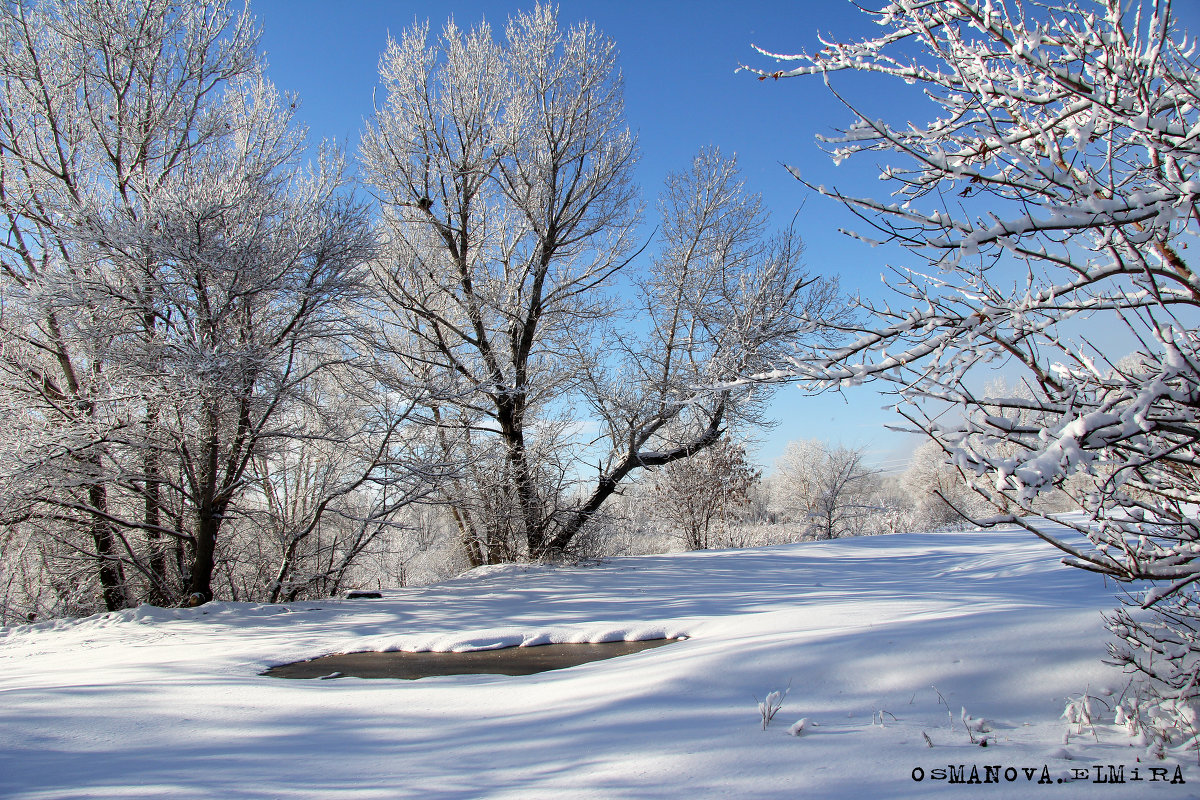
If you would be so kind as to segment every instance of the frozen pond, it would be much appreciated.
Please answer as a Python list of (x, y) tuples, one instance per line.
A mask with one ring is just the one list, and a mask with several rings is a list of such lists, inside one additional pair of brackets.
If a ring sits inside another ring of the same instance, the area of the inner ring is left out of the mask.
[(635, 653), (677, 641), (673, 638), (652, 640), (575, 644), (555, 644), (459, 652), (403, 652), (399, 651), (342, 653), (273, 667), (261, 674), (272, 677), (304, 679), (345, 677), (406, 679), (465, 674), (527, 675)]

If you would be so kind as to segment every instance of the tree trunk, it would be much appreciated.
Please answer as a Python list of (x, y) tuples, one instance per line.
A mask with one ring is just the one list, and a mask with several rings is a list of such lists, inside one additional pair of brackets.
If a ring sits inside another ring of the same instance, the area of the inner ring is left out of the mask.
[(694, 441), (670, 451), (650, 454), (631, 451), (627, 453), (620, 463), (606, 474), (601, 476), (591, 496), (578, 509), (574, 510), (564, 524), (546, 545), (545, 554), (561, 555), (572, 540), (614, 492), (629, 473), (636, 469), (644, 467), (662, 466), (691, 456), (717, 442), (723, 432), (721, 426), (724, 419), (726, 403), (724, 396), (715, 409), (707, 427)]
[(106, 610), (112, 612), (128, 607), (128, 600), (125, 593), (125, 576), (121, 561), (117, 553), (116, 539), (111, 522), (107, 519), (107, 491), (103, 485), (94, 484), (88, 488), (89, 504), (94, 510), (90, 527), (90, 532), (95, 546), (99, 577)]
[(211, 581), (215, 565), (215, 547), (226, 504), (217, 500), (217, 486), (219, 478), (219, 411), (214, 407), (208, 407), (207, 413), (205, 441), (200, 461), (196, 466), (199, 485), (194, 487), (196, 498), (194, 548), (189, 580), (187, 604), (198, 605), (213, 600)]
[(206, 505), (197, 510), (195, 541), (186, 601), (190, 605), (199, 605), (214, 599), (211, 585), (215, 562), (215, 546), (221, 522), (220, 516), (213, 507)]
[(506, 454), (520, 512), (521, 531), (525, 539), (529, 558), (536, 559), (544, 555), (548, 546), (546, 524), (542, 514), (539, 493), (534, 474), (529, 464), (524, 438), (522, 410), (518, 406), (518, 400), (511, 395), (505, 395), (498, 403), (497, 416), (506, 446)]
[[(281, 598), (284, 584), (291, 570), (297, 549), (301, 541), (301, 537), (293, 534), (286, 549), (278, 569), (269, 594), (268, 602), (273, 603), (279, 602)], [(295, 599), (289, 594), (289, 599)]]
[(158, 451), (152, 440), (153, 428), (157, 423), (157, 408), (151, 408), (148, 412), (146, 422), (147, 443), (144, 459), (144, 517), (148, 554), (148, 574), (149, 583), (146, 598), (149, 603), (162, 607), (170, 605), (172, 601), (167, 574), (167, 545), (159, 528), (162, 520), (160, 460)]
[(473, 568), (484, 565), (488, 561), (480, 542), (475, 525), (467, 509), (461, 509), (455, 505), (451, 505), (449, 509), (459, 531), (459, 539), (463, 552), (467, 558), (469, 566)]

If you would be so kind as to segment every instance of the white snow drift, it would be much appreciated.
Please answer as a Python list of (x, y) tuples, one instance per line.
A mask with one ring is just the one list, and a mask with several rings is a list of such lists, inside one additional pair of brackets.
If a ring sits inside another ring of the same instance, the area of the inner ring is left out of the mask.
[[(975, 797), (1191, 798), (1200, 786), (1196, 763), (1151, 760), (1110, 713), (1128, 678), (1103, 663), (1105, 637), (1100, 613), (1114, 606), (1112, 589), (1098, 577), (1061, 566), (1052, 550), (1020, 531), (892, 535), (770, 548), (617, 559), (593, 567), (487, 567), (438, 586), (386, 592), (382, 601), (335, 600), (276, 606), (226, 603), (189, 610), (140, 609), (79, 620), (0, 629), (0, 795), (11, 798), (422, 798)], [(257, 674), (271, 665), (340, 651), (453, 649), (688, 636), (670, 647), (532, 676), (446, 676), (419, 680), (278, 680)], [(1095, 724), (1071, 724), (1061, 715), (1088, 692)], [(764, 731), (757, 700), (787, 689), (782, 708)], [(1125, 784), (1093, 785), (1111, 767), (1123, 770)], [(974, 775), (995, 785), (963, 786)]]

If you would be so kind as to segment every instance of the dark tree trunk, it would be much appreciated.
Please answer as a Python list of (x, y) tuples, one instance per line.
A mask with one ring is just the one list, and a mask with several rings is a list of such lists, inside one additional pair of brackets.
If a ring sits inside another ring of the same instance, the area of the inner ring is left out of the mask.
[(603, 504), (617, 489), (622, 481), (635, 469), (646, 467), (662, 466), (688, 457), (710, 446), (718, 441), (723, 432), (721, 425), (724, 419), (725, 403), (723, 398), (717, 405), (707, 428), (694, 441), (666, 452), (644, 453), (633, 449), (612, 469), (601, 477), (591, 495), (578, 509), (574, 510), (559, 530), (546, 544), (545, 555), (554, 556), (562, 554), (573, 539), (600, 509)]
[(528, 556), (532, 559), (541, 558), (547, 547), (547, 521), (543, 517), (538, 489), (534, 473), (529, 463), (524, 437), (523, 424), (523, 412), (517, 395), (507, 395), (498, 403), (497, 416), (506, 446), (506, 452), (520, 513), (520, 524), (528, 550)]
[(198, 605), (213, 600), (212, 579), (215, 566), (215, 546), (221, 520), (217, 511), (210, 506), (198, 509), (194, 549), (187, 592), (187, 604)]
[(186, 602), (192, 606), (205, 603), (213, 599), (212, 578), (215, 566), (215, 547), (224, 512), (225, 503), (218, 501), (219, 461), (219, 410), (214, 406), (207, 409), (206, 438), (199, 463), (195, 465), (197, 474), (194, 542)]
[(153, 435), (151, 429), (157, 422), (157, 412), (153, 410), (148, 415), (146, 423), (148, 438), (144, 461), (145, 482), (144, 515), (148, 553), (148, 574), (149, 584), (146, 598), (149, 603), (162, 607), (170, 605), (172, 600), (167, 574), (168, 556), (166, 543), (160, 530), (162, 519), (161, 491), (162, 485), (158, 452), (149, 436)]
[(128, 602), (125, 592), (125, 577), (123, 567), (118, 553), (116, 538), (112, 525), (107, 516), (107, 491), (103, 485), (94, 484), (88, 488), (89, 505), (94, 509), (90, 526), (90, 530), (96, 552), (98, 574), (107, 611), (115, 611), (128, 607)]

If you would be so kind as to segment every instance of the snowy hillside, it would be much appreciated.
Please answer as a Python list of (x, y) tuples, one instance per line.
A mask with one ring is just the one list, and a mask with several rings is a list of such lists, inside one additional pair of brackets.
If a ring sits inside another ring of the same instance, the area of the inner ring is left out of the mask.
[[(1022, 531), (900, 535), (759, 549), (617, 559), (594, 567), (492, 567), (434, 587), (386, 592), (383, 600), (337, 600), (278, 606), (218, 603), (193, 610), (140, 609), (81, 620), (0, 629), (0, 796), (8, 798), (651, 798), (1104, 797), (1194, 797), (1200, 794), (1200, 772), (1194, 762), (1180, 765), (1184, 786), (1149, 779), (1176, 775), (1176, 762), (1150, 761), (1110, 716), (1080, 735), (1060, 717), (1068, 700), (1088, 690), (1110, 705), (1128, 679), (1101, 663), (1106, 638), (1100, 614), (1113, 606), (1112, 590), (1100, 578), (1057, 565), (1055, 554)], [(525, 677), (459, 676), (418, 680), (283, 680), (258, 676), (268, 666), (338, 651), (486, 648), (504, 644), (653, 638), (687, 636), (685, 641), (633, 655)], [(780, 712), (764, 732), (755, 700), (791, 685)], [(961, 764), (964, 780), (992, 765), (1000, 785), (977, 787), (950, 783)], [(1110, 766), (1124, 769), (1125, 785), (1093, 785), (1098, 769), (1107, 779)], [(808, 720), (798, 737), (787, 732), (800, 719)]]

